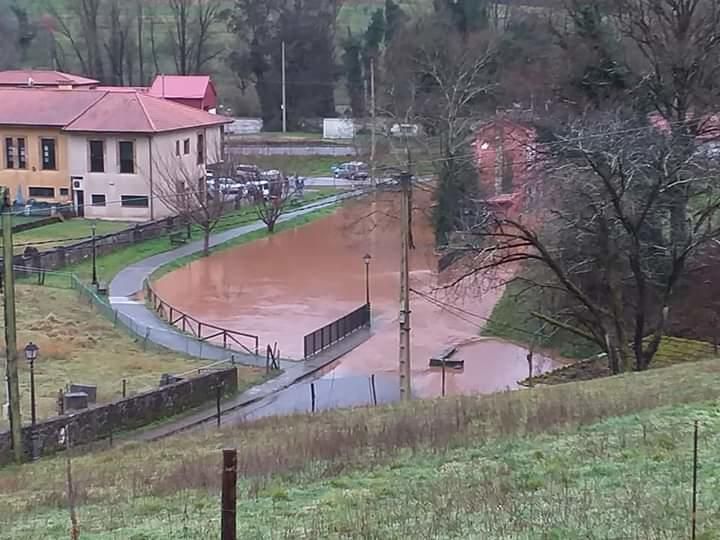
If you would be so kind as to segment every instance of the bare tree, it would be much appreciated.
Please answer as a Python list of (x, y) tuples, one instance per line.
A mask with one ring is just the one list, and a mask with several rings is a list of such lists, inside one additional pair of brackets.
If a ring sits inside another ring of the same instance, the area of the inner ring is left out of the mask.
[(223, 47), (213, 43), (219, 24), (228, 16), (221, 0), (170, 0), (170, 8), (172, 20), (172, 27), (169, 34), (170, 45), (173, 52), (176, 70), (178, 74), (184, 75), (200, 73), (208, 63), (223, 52)]
[(268, 232), (273, 233), (277, 222), (282, 215), (286, 212), (295, 194), (295, 185), (291, 186), (289, 180), (280, 173), (268, 179), (267, 193), (261, 185), (255, 186), (250, 185), (249, 195), (254, 203), (255, 210), (259, 219), (266, 225)]
[[(205, 171), (199, 166), (192, 164), (178, 156), (171, 156), (166, 159), (156, 159), (154, 163), (154, 170), (157, 174), (153, 186), (153, 195), (159, 199), (173, 214), (179, 216), (188, 223), (195, 224), (203, 232), (203, 255), (209, 255), (209, 244), (211, 235), (228, 206), (228, 201), (222, 190), (209, 188), (206, 180)], [(219, 158), (210, 162), (220, 162)]]
[[(558, 312), (534, 314), (545, 322), (589, 340), (607, 353), (612, 372), (646, 369), (651, 363), (668, 324), (669, 308), (678, 280), (703, 258), (704, 252), (719, 239), (720, 189), (717, 185), (720, 166), (703, 152), (688, 153), (676, 145), (673, 137), (650, 126), (646, 121), (630, 120), (614, 115), (582, 119), (545, 149), (545, 166), (524, 216), (494, 215), (467, 231), (474, 241), (465, 247), (464, 276), (483, 275), (493, 271), (523, 268), (519, 280), (529, 287), (554, 294), (558, 300)], [(674, 191), (681, 183), (687, 191), (687, 235), (680, 238), (673, 232)]]

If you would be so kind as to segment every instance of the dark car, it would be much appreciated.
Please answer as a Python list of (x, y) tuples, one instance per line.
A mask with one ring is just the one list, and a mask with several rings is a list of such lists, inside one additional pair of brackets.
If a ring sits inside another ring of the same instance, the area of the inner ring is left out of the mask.
[(369, 177), (369, 169), (366, 163), (360, 162), (346, 162), (334, 168), (334, 174), (335, 178), (340, 178), (354, 181), (361, 180), (367, 180)]

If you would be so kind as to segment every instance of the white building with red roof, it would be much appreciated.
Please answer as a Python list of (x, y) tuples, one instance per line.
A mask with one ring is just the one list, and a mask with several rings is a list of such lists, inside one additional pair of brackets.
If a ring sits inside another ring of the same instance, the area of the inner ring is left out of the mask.
[(135, 90), (122, 92), (93, 89), (77, 91), (31, 87), (17, 88), (0, 88), (0, 140), (3, 144), (0, 184), (9, 187), (13, 196), (19, 191), (24, 197), (56, 202), (72, 202), (80, 215), (105, 219), (142, 220), (156, 219), (173, 213), (157, 196), (156, 183), (167, 177), (167, 170), (182, 170), (204, 187), (206, 167), (222, 160), (223, 127), (230, 119)]

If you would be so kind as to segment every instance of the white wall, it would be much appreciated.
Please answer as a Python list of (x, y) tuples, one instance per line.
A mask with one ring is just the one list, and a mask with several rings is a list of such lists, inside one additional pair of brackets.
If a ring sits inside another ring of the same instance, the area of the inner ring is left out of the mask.
[(332, 139), (352, 139), (355, 135), (355, 124), (353, 119), (337, 118), (325, 118), (323, 121), (323, 138)]
[[(213, 128), (188, 130), (159, 134), (151, 137), (147, 135), (115, 135), (79, 134), (70, 136), (70, 177), (81, 177), (85, 200), (85, 216), (95, 218), (140, 221), (165, 217), (174, 213), (163, 201), (159, 194), (167, 191), (170, 177), (204, 176), (203, 167), (197, 165), (197, 133), (205, 133), (206, 157), (207, 164), (219, 161), (221, 157), (222, 129)], [(119, 141), (132, 140), (135, 144), (135, 174), (121, 174), (119, 160)], [(90, 173), (89, 144), (91, 140), (105, 140), (105, 171), (101, 173)], [(121, 206), (122, 195), (148, 196), (149, 200), (148, 208)], [(92, 194), (105, 194), (106, 206), (92, 206)], [(186, 156), (184, 149), (184, 139), (190, 140), (190, 152)], [(176, 156), (176, 141), (180, 141), (180, 156)]]

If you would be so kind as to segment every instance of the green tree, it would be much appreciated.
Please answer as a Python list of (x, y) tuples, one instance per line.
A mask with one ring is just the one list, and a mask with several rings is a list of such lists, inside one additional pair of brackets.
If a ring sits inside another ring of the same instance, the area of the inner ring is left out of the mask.
[(343, 50), (343, 63), (345, 72), (346, 82), (349, 97), (353, 116), (357, 117), (363, 115), (365, 108), (363, 86), (363, 69), (361, 57), (364, 54), (362, 41), (352, 34), (348, 28), (348, 35), (342, 44)]

